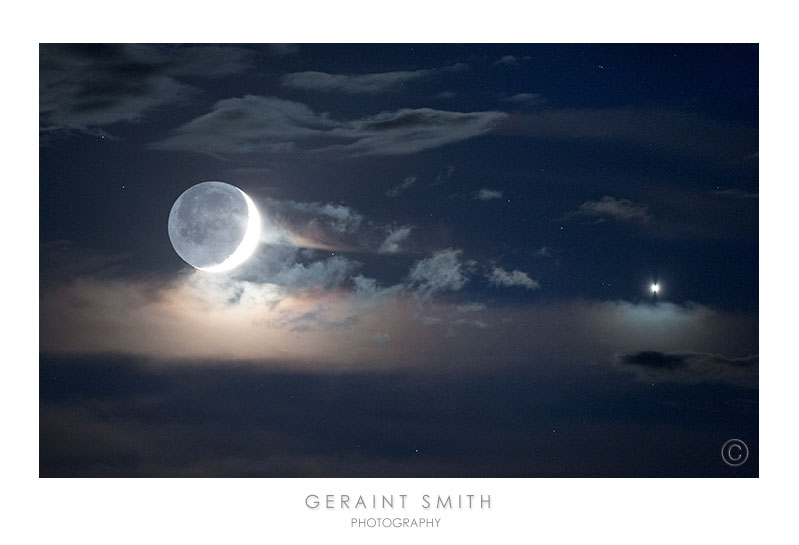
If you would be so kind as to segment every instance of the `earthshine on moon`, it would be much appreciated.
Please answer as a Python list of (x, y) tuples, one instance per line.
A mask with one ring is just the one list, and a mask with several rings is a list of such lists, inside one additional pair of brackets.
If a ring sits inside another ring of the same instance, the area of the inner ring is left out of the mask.
[(210, 181), (197, 184), (183, 192), (171, 208), (168, 223), (169, 237), (175, 251), (184, 261), (196, 268), (208, 272), (220, 272), (232, 270), (250, 257), (259, 242), (261, 226), (260, 215), (251, 198), (235, 186), (220, 181)]

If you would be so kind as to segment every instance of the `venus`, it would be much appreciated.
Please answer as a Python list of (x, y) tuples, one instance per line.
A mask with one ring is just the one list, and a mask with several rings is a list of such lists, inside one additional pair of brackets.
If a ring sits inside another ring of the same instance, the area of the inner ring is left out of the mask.
[(208, 272), (229, 271), (240, 265), (252, 255), (260, 239), (261, 221), (257, 208), (251, 198), (237, 187), (220, 181), (209, 181), (197, 184), (184, 191), (173, 205), (168, 219), (168, 231), (171, 242), (177, 254), (187, 263), (200, 270)]

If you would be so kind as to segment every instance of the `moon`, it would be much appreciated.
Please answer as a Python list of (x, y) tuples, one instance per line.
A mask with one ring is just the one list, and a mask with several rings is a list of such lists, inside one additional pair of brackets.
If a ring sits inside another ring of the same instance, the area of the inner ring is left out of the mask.
[(242, 264), (252, 255), (260, 240), (261, 222), (259, 213), (252, 199), (236, 186), (218, 181), (208, 181), (194, 185), (182, 193), (174, 203), (169, 214), (168, 227), (169, 238), (177, 254), (192, 267), (207, 272), (220, 272), (232, 270)]

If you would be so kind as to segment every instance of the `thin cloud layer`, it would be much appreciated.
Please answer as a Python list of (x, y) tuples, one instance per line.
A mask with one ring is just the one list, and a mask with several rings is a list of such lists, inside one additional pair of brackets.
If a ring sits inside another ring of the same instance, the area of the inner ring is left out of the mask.
[(292, 73), (282, 76), (280, 81), (283, 86), (288, 88), (307, 91), (330, 92), (338, 92), (348, 94), (372, 94), (400, 90), (404, 84), (433, 76), (439, 74), (468, 70), (469, 66), (463, 62), (437, 69), (421, 69), (409, 71), (394, 71), (374, 73), (354, 74), (334, 74), (317, 71), (309, 71)]
[(237, 155), (259, 152), (284, 152), (294, 150), (319, 151), (342, 151), (352, 155), (403, 155), (422, 151), (469, 139), (493, 130), (506, 114), (499, 112), (451, 112), (426, 108), (398, 110), (350, 120), (336, 120), (325, 113), (318, 113), (302, 103), (271, 97), (249, 95), (218, 101), (209, 112), (181, 126), (169, 138), (152, 144), (154, 149), (188, 151), (212, 154)]
[(654, 351), (645, 351), (620, 356), (620, 367), (635, 371), (643, 381), (658, 381), (679, 382), (691, 384), (706, 383), (724, 383), (736, 386), (758, 388), (759, 359), (757, 355), (736, 358), (732, 358), (716, 354), (690, 353), (666, 353)]
[(539, 93), (519, 93), (505, 97), (501, 100), (518, 105), (531, 106), (535, 106), (543, 104), (547, 102), (547, 100), (545, 96)]
[(402, 84), (430, 76), (436, 71), (427, 69), (410, 71), (400, 71), (366, 74), (333, 74), (322, 72), (310, 71), (286, 74), (281, 78), (281, 82), (284, 87), (308, 91), (337, 92), (352, 94), (373, 94), (398, 89)]
[[(326, 371), (348, 368), (376, 371), (387, 368), (474, 369), (503, 366), (534, 365), (538, 362), (601, 363), (612, 369), (650, 374), (667, 374), (679, 381), (714, 382), (725, 368), (743, 378), (752, 376), (747, 354), (757, 354), (756, 316), (726, 312), (700, 305), (636, 304), (621, 301), (489, 304), (458, 300), (457, 295), (467, 281), (456, 251), (444, 251), (418, 262), (411, 270), (408, 284), (381, 288), (374, 280), (358, 275), (353, 283), (312, 287), (320, 278), (334, 278), (337, 271), (350, 265), (344, 260), (330, 259), (296, 268), (296, 287), (188, 271), (169, 282), (84, 276), (65, 281), (50, 279), (42, 287), (40, 337), (42, 354), (113, 353), (149, 357), (172, 363), (194, 359), (212, 361), (216, 358), (260, 361), (267, 367), (278, 365), (294, 370)], [(391, 343), (374, 343), (376, 336), (390, 336)], [(628, 354), (618, 365), (618, 354)], [(681, 351), (688, 345), (694, 352)]]

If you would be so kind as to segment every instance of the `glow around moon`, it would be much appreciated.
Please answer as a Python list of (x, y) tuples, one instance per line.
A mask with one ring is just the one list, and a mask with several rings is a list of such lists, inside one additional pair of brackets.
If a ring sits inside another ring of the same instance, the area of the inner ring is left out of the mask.
[(222, 182), (212, 181), (198, 184), (185, 191), (175, 202), (170, 213), (168, 225), (169, 236), (176, 253), (191, 266), (206, 272), (222, 272), (231, 270), (240, 265), (252, 255), (260, 240), (261, 220), (258, 210), (251, 198), (237, 187)]

